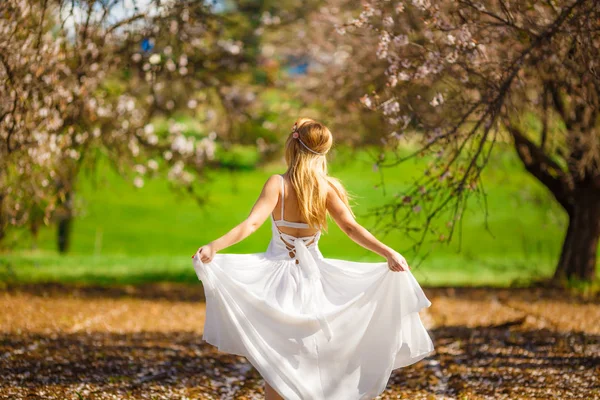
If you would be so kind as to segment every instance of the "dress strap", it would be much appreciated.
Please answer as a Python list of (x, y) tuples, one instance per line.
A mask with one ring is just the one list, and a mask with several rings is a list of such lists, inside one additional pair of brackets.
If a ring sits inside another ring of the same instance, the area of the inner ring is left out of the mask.
[(284, 192), (285, 188), (284, 183), (284, 179), (282, 175), (280, 175), (281, 177), (281, 218), (279, 219), (284, 220)]

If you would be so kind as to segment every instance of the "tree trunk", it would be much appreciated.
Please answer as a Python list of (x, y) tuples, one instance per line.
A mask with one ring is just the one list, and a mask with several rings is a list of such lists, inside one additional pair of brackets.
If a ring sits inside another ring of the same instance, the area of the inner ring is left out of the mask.
[(73, 196), (72, 191), (67, 191), (65, 197), (65, 201), (62, 205), (62, 209), (58, 216), (57, 233), (57, 239), (58, 251), (61, 253), (65, 253), (69, 250), (71, 235), (71, 230), (73, 219)]
[(6, 228), (7, 222), (5, 216), (3, 212), (3, 203), (4, 195), (0, 195), (0, 242), (3, 240), (6, 234)]
[(38, 243), (39, 231), (41, 224), (40, 219), (33, 217), (30, 222), (30, 231), (32, 238), (32, 242), (31, 246), (32, 250), (34, 250), (38, 248)]
[(594, 280), (596, 276), (597, 251), (600, 238), (600, 191), (587, 189), (576, 189), (571, 203), (572, 207), (567, 210), (569, 217), (569, 224), (563, 244), (560, 259), (553, 279), (558, 280), (574, 278), (579, 280), (590, 281)]

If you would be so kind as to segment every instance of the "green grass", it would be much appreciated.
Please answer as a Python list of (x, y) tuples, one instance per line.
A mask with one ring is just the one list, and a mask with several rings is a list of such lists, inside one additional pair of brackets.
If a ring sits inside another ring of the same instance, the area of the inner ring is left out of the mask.
[[(235, 172), (212, 171), (207, 189), (210, 193), (208, 203), (202, 208), (191, 198), (173, 193), (165, 179), (149, 180), (142, 189), (136, 189), (107, 166), (99, 167), (96, 180), (82, 175), (77, 200), (81, 214), (74, 223), (71, 251), (67, 256), (55, 253), (55, 233), (53, 228), (45, 228), (40, 232), (36, 249), (32, 251), (33, 239), (23, 230), (9, 237), (17, 244), (15, 250), (0, 255), (0, 280), (25, 282), (48, 281), (98, 283), (135, 283), (157, 281), (195, 282), (196, 277), (191, 266), (191, 256), (197, 248), (223, 234), (245, 218), (269, 175), (284, 172), (283, 164), (275, 164), (262, 169)], [(488, 194), (489, 232), (485, 229), (483, 208), (475, 201), (464, 217), (460, 254), (457, 241), (450, 246), (441, 244), (425, 246), (421, 254), (430, 253), (420, 264), (413, 254), (404, 252), (412, 243), (400, 232), (379, 238), (405, 255), (414, 266), (414, 273), (424, 285), (507, 285), (517, 280), (525, 282), (551, 275), (559, 252), (566, 220), (561, 209), (553, 202), (543, 187), (523, 171), (512, 153), (498, 153), (483, 177)], [(367, 152), (348, 154), (339, 149), (330, 165), (331, 175), (338, 176), (355, 197), (355, 210), (359, 221), (369, 229), (375, 221), (364, 216), (370, 208), (388, 201), (421, 172), (422, 161), (409, 162), (393, 170), (384, 170), (386, 196), (379, 185), (380, 173), (374, 172)], [(326, 257), (365, 261), (382, 261), (379, 257), (355, 245), (331, 222), (329, 231), (321, 238), (320, 247)], [(246, 240), (226, 250), (235, 253), (251, 253), (264, 251), (270, 238), (270, 228), (268, 220), (260, 230)]]

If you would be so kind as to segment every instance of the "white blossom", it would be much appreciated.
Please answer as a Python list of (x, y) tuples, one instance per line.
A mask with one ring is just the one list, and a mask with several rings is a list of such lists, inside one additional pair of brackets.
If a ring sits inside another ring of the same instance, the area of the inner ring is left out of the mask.
[(424, 10), (428, 9), (431, 5), (431, 4), (430, 0), (412, 0), (412, 4), (416, 7), (420, 9)]
[(387, 57), (390, 40), (390, 34), (386, 31), (385, 31), (380, 35), (380, 39), (377, 47), (377, 51), (376, 54), (379, 59), (383, 59)]
[(144, 181), (142, 177), (138, 176), (136, 176), (133, 181), (133, 183), (135, 187), (140, 188), (144, 186)]
[(407, 73), (403, 71), (402, 71), (398, 73), (397, 78), (401, 81), (409, 81), (410, 79), (410, 75)]
[(408, 36), (406, 35), (398, 35), (394, 37), (393, 41), (395, 45), (400, 46), (404, 46), (408, 44), (409, 42)]
[(367, 95), (366, 94), (360, 98), (361, 103), (367, 107), (367, 108), (371, 108), (373, 105), (371, 98)]
[(140, 164), (136, 164), (134, 167), (134, 171), (142, 175), (146, 173), (146, 168), (145, 166)]
[(146, 124), (144, 127), (144, 132), (146, 135), (150, 135), (154, 133), (154, 128), (153, 124)]
[(151, 160), (148, 160), (147, 165), (150, 170), (155, 171), (158, 169), (158, 162), (153, 159), (149, 159)]
[(177, 68), (176, 64), (175, 63), (172, 59), (168, 59), (165, 64), (165, 68), (166, 67), (168, 71), (172, 72), (176, 70)]
[(156, 53), (155, 53), (151, 55), (148, 60), (150, 64), (159, 64), (161, 60), (161, 55)]
[(442, 94), (438, 92), (432, 99), (430, 103), (433, 107), (437, 107), (439, 105), (443, 104), (444, 100), (443, 96)]
[(383, 114), (385, 115), (389, 115), (398, 113), (400, 110), (400, 105), (398, 101), (388, 101), (384, 103), (383, 104)]

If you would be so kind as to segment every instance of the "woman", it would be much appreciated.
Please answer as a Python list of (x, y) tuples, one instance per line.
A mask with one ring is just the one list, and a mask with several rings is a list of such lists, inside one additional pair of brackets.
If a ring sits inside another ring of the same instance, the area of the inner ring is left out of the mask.
[[(220, 238), (200, 248), (193, 257), (194, 268), (206, 291), (206, 316), (203, 339), (225, 352), (245, 356), (264, 378), (266, 399), (310, 400), (327, 399), (338, 400), (369, 399), (383, 393), (392, 370), (417, 362), (433, 351), (433, 344), (417, 313), (431, 304), (414, 278), (404, 257), (381, 242), (355, 221), (345, 190), (337, 180), (327, 175), (326, 155), (332, 144), (332, 135), (324, 125), (308, 118), (300, 118), (295, 124), (286, 142), (287, 172), (269, 177), (247, 219)], [(362, 263), (324, 258), (318, 248), (321, 230), (326, 228), (328, 214), (353, 241), (385, 258), (388, 263)], [(266, 252), (257, 254), (215, 254), (252, 234), (271, 215), (272, 238)]]

